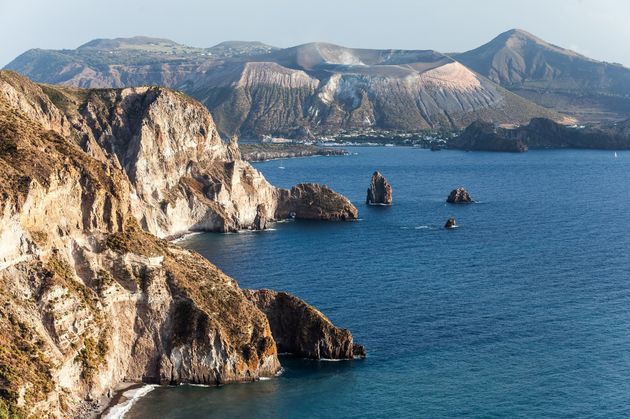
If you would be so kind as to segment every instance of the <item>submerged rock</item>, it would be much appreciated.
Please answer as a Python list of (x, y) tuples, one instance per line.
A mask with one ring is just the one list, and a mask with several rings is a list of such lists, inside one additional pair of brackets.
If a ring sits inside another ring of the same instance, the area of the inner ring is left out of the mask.
[(289, 353), (297, 356), (314, 359), (348, 359), (365, 356), (365, 350), (363, 346), (354, 343), (351, 332), (337, 327), (319, 311), (302, 300), (285, 292), (278, 292), (270, 290), (244, 290), (246, 296), (266, 315), (270, 325), (272, 334), (277, 346), (279, 353)]
[(445, 226), (443, 226), (447, 229), (451, 229), (457, 227), (456, 219), (454, 218), (449, 218), (446, 222)]
[(303, 183), (295, 186), (289, 190), (280, 190), (280, 194), (275, 218), (278, 219), (294, 218), (299, 219), (330, 220), (334, 221), (341, 220), (354, 220), (358, 218), (358, 209), (345, 197), (337, 193), (325, 185)]
[(447, 199), (447, 203), (470, 203), (474, 202), (471, 197), (468, 191), (466, 191), (463, 187), (459, 187), (459, 188), (452, 190)]
[(380, 172), (375, 171), (372, 176), (370, 186), (367, 191), (366, 204), (378, 204), (391, 205), (393, 199), (392, 192), (392, 188), (390, 184)]

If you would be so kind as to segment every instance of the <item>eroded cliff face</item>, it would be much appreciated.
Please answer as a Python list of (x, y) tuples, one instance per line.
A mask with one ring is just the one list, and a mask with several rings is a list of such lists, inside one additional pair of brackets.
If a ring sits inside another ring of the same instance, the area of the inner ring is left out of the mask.
[(268, 184), (262, 175), (241, 160), (236, 143), (224, 144), (216, 134), (210, 117), (201, 105), (174, 92), (155, 88), (92, 91), (55, 89), (36, 85), (12, 73), (0, 71), (0, 299), (0, 411), (40, 416), (85, 417), (85, 407), (121, 382), (212, 384), (252, 380), (279, 372), (277, 348), (266, 316), (250, 302), (235, 282), (202, 257), (156, 237), (192, 228), (223, 230), (263, 225), (275, 216), (278, 205), (298, 205), (282, 203), (283, 192)]
[(354, 343), (351, 332), (334, 326), (330, 320), (316, 309), (303, 301), (287, 293), (266, 290), (245, 290), (245, 294), (269, 319), (271, 330), (279, 351), (301, 357), (313, 359), (349, 359), (365, 357), (364, 347)]
[(155, 87), (91, 90), (45, 86), (40, 87), (11, 72), (3, 72), (0, 78), (0, 91), (11, 104), (49, 129), (74, 140), (86, 153), (100, 161), (121, 169), (129, 180), (132, 212), (143, 228), (160, 237), (168, 237), (192, 230), (217, 231), (224, 232), (256, 227), (257, 209), (264, 205), (270, 221), (275, 218), (278, 205), (287, 206), (286, 194), (269, 184), (263, 176), (248, 163), (242, 160), (236, 142), (225, 143), (221, 140), (211, 116), (200, 103), (172, 90)]

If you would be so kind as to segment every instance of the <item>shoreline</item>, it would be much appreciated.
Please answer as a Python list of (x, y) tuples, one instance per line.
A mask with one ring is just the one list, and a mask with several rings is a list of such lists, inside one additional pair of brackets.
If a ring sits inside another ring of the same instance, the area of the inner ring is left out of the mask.
[(112, 397), (108, 398), (104, 396), (107, 402), (99, 411), (94, 413), (91, 417), (93, 419), (121, 419), (132, 407), (138, 400), (153, 390), (158, 387), (158, 385), (141, 383), (122, 383), (117, 386)]

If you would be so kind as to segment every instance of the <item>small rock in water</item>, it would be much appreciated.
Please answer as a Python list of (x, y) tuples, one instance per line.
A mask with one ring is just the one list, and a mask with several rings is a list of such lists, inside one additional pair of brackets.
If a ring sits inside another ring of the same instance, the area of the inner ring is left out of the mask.
[(447, 199), (447, 203), (472, 203), (473, 201), (469, 193), (463, 187), (459, 187), (459, 188), (452, 190)]
[(447, 229), (451, 229), (457, 227), (456, 219), (454, 218), (449, 218), (446, 223), (444, 227)]
[(366, 351), (364, 346), (359, 344), (353, 344), (353, 345), (352, 349), (354, 358), (365, 358), (366, 356)]

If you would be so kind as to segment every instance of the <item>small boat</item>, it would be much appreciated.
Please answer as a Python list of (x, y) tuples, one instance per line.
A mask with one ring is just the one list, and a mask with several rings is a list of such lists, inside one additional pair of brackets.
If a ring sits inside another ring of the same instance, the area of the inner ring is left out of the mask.
[(614, 158), (618, 158), (618, 156), (617, 152), (614, 152)]

